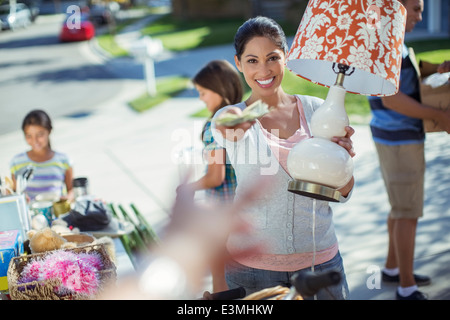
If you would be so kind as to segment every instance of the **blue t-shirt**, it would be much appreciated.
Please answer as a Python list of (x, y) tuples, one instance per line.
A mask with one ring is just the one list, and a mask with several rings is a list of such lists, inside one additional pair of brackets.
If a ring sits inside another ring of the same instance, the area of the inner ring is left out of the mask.
[[(380, 97), (369, 97), (369, 102), (372, 112), (372, 119), (370, 123), (373, 138), (375, 142), (384, 144), (393, 145), (423, 143), (425, 136), (422, 119), (413, 118), (399, 113), (384, 106)], [(407, 47), (403, 44), (403, 56), (400, 77), (400, 86), (399, 91), (411, 97), (420, 102), (420, 96), (419, 79), (416, 71), (410, 59)]]

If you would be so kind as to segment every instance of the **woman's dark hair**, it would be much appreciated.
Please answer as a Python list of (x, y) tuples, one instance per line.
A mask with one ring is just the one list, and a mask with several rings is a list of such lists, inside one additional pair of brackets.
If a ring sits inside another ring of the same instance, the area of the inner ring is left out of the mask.
[[(49, 131), (49, 134), (52, 130), (52, 123), (51, 119), (47, 113), (45, 111), (41, 110), (31, 110), (25, 117), (22, 123), (22, 129), (25, 133), (25, 128), (29, 125), (35, 125), (43, 127)], [(49, 142), (49, 148), (50, 146), (50, 140)]]
[(226, 60), (213, 60), (203, 67), (192, 79), (193, 83), (210, 90), (218, 94), (222, 97), (222, 103), (214, 112), (225, 106), (240, 103), (243, 96), (243, 85), (242, 80), (237, 70)]
[(265, 37), (270, 39), (287, 55), (288, 47), (284, 31), (278, 23), (272, 19), (267, 17), (257, 16), (259, 17), (252, 18), (248, 20), (242, 25), (238, 28), (234, 41), (234, 45), (237, 57), (240, 61), (242, 53), (245, 49), (246, 44), (254, 37)]

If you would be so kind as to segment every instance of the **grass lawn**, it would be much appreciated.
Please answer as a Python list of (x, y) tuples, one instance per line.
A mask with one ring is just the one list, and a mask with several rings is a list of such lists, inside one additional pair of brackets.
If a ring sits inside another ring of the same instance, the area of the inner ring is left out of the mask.
[(185, 22), (174, 20), (171, 15), (166, 15), (141, 30), (143, 35), (148, 35), (161, 40), (165, 48), (172, 51), (180, 51), (192, 49), (225, 43), (232, 43), (235, 31), (242, 24), (242, 20), (229, 20), (216, 20), (212, 21), (208, 20), (187, 21)]
[(114, 37), (112, 34), (104, 34), (96, 37), (99, 46), (104, 50), (108, 52), (111, 56), (116, 57), (127, 56), (129, 55), (128, 51), (122, 48), (115, 42)]
[(418, 41), (407, 43), (407, 45), (413, 47), (416, 57), (416, 61), (424, 60), (433, 63), (441, 63), (446, 60), (450, 60), (450, 39), (444, 39), (440, 40), (430, 40)]
[[(159, 19), (141, 30), (143, 35), (148, 35), (161, 40), (165, 48), (172, 51), (180, 51), (223, 44), (232, 43), (236, 32), (239, 27), (243, 23), (243, 19), (208, 19), (183, 21), (175, 19), (169, 14), (163, 16)], [(291, 25), (280, 23), (287, 35), (294, 35), (297, 28)]]
[(157, 79), (156, 88), (157, 93), (153, 97), (148, 95), (148, 93), (145, 93), (133, 100), (129, 102), (130, 107), (134, 110), (138, 112), (142, 112), (147, 110), (159, 104), (173, 96), (185, 90), (189, 83), (190, 79), (180, 76), (171, 76)]

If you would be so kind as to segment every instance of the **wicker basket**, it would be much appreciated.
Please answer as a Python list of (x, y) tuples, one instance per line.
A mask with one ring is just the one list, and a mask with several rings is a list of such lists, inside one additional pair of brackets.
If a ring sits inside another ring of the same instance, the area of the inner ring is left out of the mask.
[(95, 244), (69, 249), (65, 249), (65, 251), (71, 251), (75, 253), (84, 253), (95, 252), (99, 253), (103, 263), (103, 269), (99, 271), (99, 278), (100, 282), (99, 289), (96, 296), (88, 296), (81, 294), (75, 293), (63, 296), (58, 295), (55, 288), (61, 286), (61, 282), (56, 279), (52, 279), (18, 284), (22, 272), (26, 265), (33, 259), (43, 259), (48, 253), (41, 253), (21, 256), (13, 258), (10, 262), (7, 277), (10, 296), (12, 300), (84, 300), (95, 299), (105, 289), (116, 282), (116, 267), (108, 255), (104, 244)]
[[(276, 287), (268, 288), (264, 289), (251, 294), (243, 298), (243, 300), (282, 300), (290, 293), (290, 289), (286, 287), (280, 286), (274, 286)], [(303, 300), (303, 297), (296, 293), (292, 299), (293, 300)]]

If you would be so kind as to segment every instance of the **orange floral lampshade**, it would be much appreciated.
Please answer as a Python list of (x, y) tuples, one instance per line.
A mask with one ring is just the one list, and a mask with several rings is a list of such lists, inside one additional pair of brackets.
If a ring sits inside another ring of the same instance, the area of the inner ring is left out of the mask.
[(369, 95), (385, 96), (394, 94), (398, 91), (401, 62), (406, 19), (406, 9), (396, 0), (310, 0), (305, 11), (292, 45), (289, 51), (286, 64), (289, 69), (301, 77), (325, 86), (333, 86), (335, 79), (333, 68), (333, 63), (343, 64), (356, 69), (352, 75), (345, 78), (344, 86), (347, 92)]

